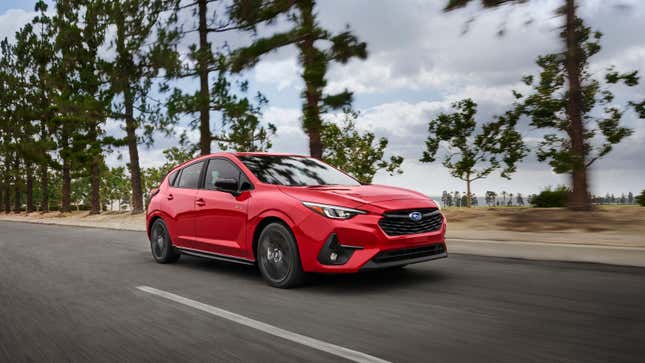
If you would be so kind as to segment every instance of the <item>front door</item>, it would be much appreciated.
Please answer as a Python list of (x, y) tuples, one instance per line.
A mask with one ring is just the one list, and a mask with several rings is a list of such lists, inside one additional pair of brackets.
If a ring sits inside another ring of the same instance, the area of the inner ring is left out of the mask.
[(246, 236), (247, 212), (248, 200), (251, 194), (247, 191), (241, 191), (237, 196), (229, 192), (216, 190), (215, 184), (218, 179), (234, 179), (240, 181), (237, 185), (251, 185), (244, 182), (246, 178), (239, 168), (226, 158), (216, 158), (209, 161), (205, 175), (204, 188), (197, 193), (196, 204), (196, 220), (195, 224), (196, 234), (195, 241), (199, 243), (205, 251), (239, 257), (248, 257), (244, 243)]

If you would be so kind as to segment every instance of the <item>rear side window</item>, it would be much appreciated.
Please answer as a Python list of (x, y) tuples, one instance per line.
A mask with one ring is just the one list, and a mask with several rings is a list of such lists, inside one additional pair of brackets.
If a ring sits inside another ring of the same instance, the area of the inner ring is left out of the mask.
[(180, 170), (177, 170), (170, 174), (168, 178), (168, 182), (170, 186), (174, 186), (176, 185), (177, 177), (179, 173)]
[(179, 178), (179, 181), (175, 183), (176, 186), (182, 188), (187, 188), (196, 189), (199, 187), (199, 183), (203, 164), (203, 162), (199, 162), (188, 166), (182, 169), (182, 172)]

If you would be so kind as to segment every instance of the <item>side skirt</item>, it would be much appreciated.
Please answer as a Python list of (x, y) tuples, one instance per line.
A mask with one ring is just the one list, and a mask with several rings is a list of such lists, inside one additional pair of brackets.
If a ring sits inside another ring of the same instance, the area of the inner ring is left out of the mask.
[(182, 254), (190, 255), (192, 256), (206, 258), (223, 261), (241, 264), (250, 265), (254, 265), (255, 261), (237, 257), (220, 254), (191, 249), (186, 248), (176, 247)]

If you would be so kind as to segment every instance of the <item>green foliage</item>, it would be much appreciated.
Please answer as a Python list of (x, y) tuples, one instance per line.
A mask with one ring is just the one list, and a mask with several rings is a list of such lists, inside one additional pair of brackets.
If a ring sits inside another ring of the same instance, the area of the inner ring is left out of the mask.
[(89, 200), (93, 213), (100, 213), (100, 175), (103, 165), (104, 149), (114, 141), (110, 138), (105, 138), (104, 124), (108, 116), (113, 94), (107, 86), (108, 82), (105, 75), (105, 64), (99, 55), (99, 50), (105, 41), (107, 26), (106, 18), (108, 13), (105, 2), (100, 0), (58, 0), (56, 4), (56, 16), (51, 20), (56, 32), (55, 43), (56, 54), (61, 58), (56, 61), (52, 72), (55, 76), (54, 82), (56, 89), (55, 106), (58, 112), (55, 119), (61, 126), (60, 140), (64, 174), (63, 190), (65, 195), (69, 181), (67, 175), (73, 168), (89, 176), (91, 191)]
[(162, 111), (162, 102), (150, 101), (149, 94), (155, 77), (159, 75), (161, 66), (155, 62), (163, 46), (155, 42), (148, 44), (161, 15), (167, 6), (164, 0), (124, 0), (107, 3), (108, 18), (107, 22), (115, 28), (116, 34), (110, 45), (117, 53), (113, 61), (104, 63), (105, 72), (110, 83), (110, 92), (117, 97), (112, 103), (111, 116), (123, 122), (122, 127), (126, 132), (123, 138), (114, 138), (110, 140), (113, 146), (128, 146), (130, 160), (129, 164), (132, 192), (132, 209), (134, 213), (143, 212), (143, 196), (138, 146), (141, 142), (151, 146), (153, 132), (157, 130), (168, 131), (171, 123)]
[(532, 197), (530, 202), (534, 207), (543, 208), (551, 208), (566, 207), (567, 203), (568, 195), (571, 191), (565, 186), (560, 186), (555, 189), (548, 187), (544, 190), (538, 194)]
[(441, 156), (443, 165), (450, 170), (452, 176), (466, 182), (470, 193), (470, 182), (485, 178), (495, 170), (499, 170), (502, 177), (509, 179), (511, 174), (516, 171), (516, 164), (523, 159), (527, 151), (521, 136), (515, 129), (520, 114), (514, 111), (510, 111), (491, 122), (484, 123), (478, 131), (475, 117), (477, 110), (477, 104), (469, 98), (451, 105), (456, 112), (448, 114), (443, 113), (429, 123), (428, 128), (429, 137), (426, 141), (426, 148), (420, 160), (422, 162), (435, 162), (440, 145), (445, 145), (447, 151)]
[(630, 105), (635, 108), (634, 109), (640, 118), (645, 118), (645, 98), (643, 101), (639, 102), (630, 102)]
[(532, 88), (528, 96), (519, 95), (517, 109), (531, 119), (531, 126), (541, 129), (548, 129), (552, 131), (546, 134), (540, 143), (537, 155), (539, 161), (547, 161), (556, 173), (571, 173), (578, 164), (586, 169), (596, 161), (611, 152), (614, 146), (633, 133), (631, 129), (620, 125), (620, 121), (628, 107), (621, 108), (615, 104), (613, 92), (608, 87), (614, 84), (622, 83), (630, 87), (638, 84), (637, 71), (618, 73), (611, 66), (605, 74), (604, 81), (595, 78), (589, 69), (589, 58), (601, 51), (600, 42), (602, 34), (598, 32), (593, 32), (580, 21), (578, 23), (581, 91), (582, 95), (582, 116), (585, 123), (583, 160), (579, 160), (572, 147), (571, 131), (572, 125), (568, 110), (569, 105), (568, 80), (565, 54), (555, 53), (538, 57), (537, 64), (541, 70), (537, 81), (530, 77), (525, 77), (525, 83)]
[(639, 195), (635, 197), (635, 201), (640, 205), (645, 207), (645, 190), (643, 190), (640, 195)]
[[(524, 3), (529, 0), (480, 0), (481, 6), (485, 8), (493, 8), (504, 4), (511, 3)], [(467, 6), (470, 2), (474, 2), (477, 0), (448, 0), (446, 5), (443, 11), (450, 11)]]
[[(259, 24), (270, 25), (275, 23), (280, 15), (285, 15), (287, 20), (291, 25), (290, 29), (257, 39), (250, 45), (237, 50), (232, 55), (229, 61), (233, 72), (239, 72), (255, 65), (265, 55), (280, 48), (294, 44), (299, 50), (299, 62), (303, 69), (302, 76), (306, 88), (302, 91), (303, 107), (302, 127), (310, 137), (310, 154), (321, 159), (325, 145), (321, 142), (322, 120), (321, 115), (330, 111), (350, 106), (352, 102), (352, 93), (347, 90), (334, 94), (322, 94), (327, 83), (326, 76), (329, 64), (335, 62), (344, 64), (353, 58), (365, 59), (367, 55), (366, 43), (360, 41), (348, 28), (342, 32), (334, 34), (322, 28), (316, 19), (314, 0), (293, 1), (255, 0), (235, 0), (230, 10), (231, 18), (241, 27), (254, 31)], [(326, 47), (320, 46), (326, 43)]]
[(340, 126), (334, 123), (328, 122), (323, 123), (321, 138), (325, 148), (323, 152), (323, 159), (327, 162), (348, 173), (364, 184), (369, 184), (378, 170), (384, 170), (391, 175), (402, 174), (401, 165), (404, 157), (393, 155), (388, 160), (384, 156), (388, 141), (384, 136), (377, 140), (373, 132), (360, 133), (354, 125), (359, 114), (349, 109), (345, 109), (343, 122)]
[(124, 167), (109, 168), (103, 175), (101, 181), (102, 185), (101, 190), (103, 203), (112, 205), (112, 201), (117, 201), (118, 205), (117, 210), (120, 211), (123, 204), (130, 204), (132, 195), (131, 187), (129, 177)]
[[(260, 123), (261, 111), (268, 101), (260, 92), (254, 99), (245, 96), (248, 86), (246, 81), (234, 78), (228, 67), (227, 58), (230, 51), (226, 44), (219, 47), (213, 47), (208, 38), (210, 34), (221, 33), (229, 30), (229, 19), (222, 19), (219, 12), (208, 12), (207, 5), (213, 1), (199, 0), (182, 6), (176, 1), (176, 12), (171, 18), (170, 24), (174, 26), (162, 31), (159, 38), (165, 45), (154, 50), (153, 56), (166, 71), (166, 77), (172, 79), (199, 78), (200, 87), (195, 93), (187, 93), (175, 87), (167, 105), (169, 117), (175, 119), (184, 114), (192, 115), (199, 114), (198, 118), (192, 119), (189, 124), (195, 130), (199, 130), (200, 134), (199, 148), (202, 154), (210, 153), (212, 141), (216, 141), (221, 150), (264, 151), (271, 147), (270, 137), (277, 131), (275, 125), (269, 124), (265, 127)], [(187, 8), (192, 8), (199, 21), (196, 29), (188, 30), (184, 29), (185, 24), (178, 24), (177, 10)], [(186, 32), (197, 31), (200, 41), (189, 46), (187, 55), (181, 54), (178, 45)], [(180, 61), (185, 55), (190, 62)], [(219, 118), (213, 122), (212, 115)]]
[(154, 188), (158, 187), (163, 178), (176, 166), (194, 158), (197, 151), (195, 147), (187, 142), (186, 136), (185, 134), (180, 137), (179, 145), (167, 149), (163, 151), (166, 161), (161, 167), (154, 167), (145, 169), (143, 173), (143, 184), (144, 194), (149, 195), (149, 192)]

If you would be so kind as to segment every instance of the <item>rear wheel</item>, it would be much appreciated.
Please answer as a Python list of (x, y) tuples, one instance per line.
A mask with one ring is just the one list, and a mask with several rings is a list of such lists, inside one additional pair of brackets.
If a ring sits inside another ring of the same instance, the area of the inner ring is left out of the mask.
[(172, 263), (177, 261), (181, 255), (176, 250), (172, 244), (166, 225), (161, 219), (157, 219), (153, 224), (151, 228), (150, 236), (151, 252), (156, 262), (161, 263)]
[(257, 256), (259, 270), (267, 283), (272, 286), (280, 288), (288, 288), (296, 286), (302, 283), (306, 276), (302, 269), (296, 242), (295, 239), (287, 227), (280, 223), (271, 223), (264, 228), (259, 238), (256, 256)]

